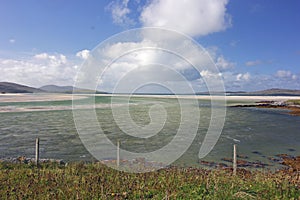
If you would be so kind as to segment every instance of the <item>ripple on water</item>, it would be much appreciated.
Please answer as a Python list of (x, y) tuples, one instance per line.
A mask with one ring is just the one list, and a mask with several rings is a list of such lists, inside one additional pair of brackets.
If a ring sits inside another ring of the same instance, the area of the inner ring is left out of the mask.
[[(269, 157), (284, 153), (295, 155), (299, 155), (300, 151), (300, 138), (298, 133), (300, 121), (300, 117), (284, 115), (276, 111), (255, 109), (235, 108), (228, 108), (226, 122), (221, 137), (213, 150), (205, 159), (220, 162), (223, 158), (232, 156), (232, 144), (237, 142), (239, 154), (248, 156), (248, 159), (253, 161), (258, 160), (263, 162), (270, 163)], [(34, 153), (35, 137), (41, 137), (41, 157), (46, 158), (52, 158), (68, 160), (92, 160), (93, 158), (83, 146), (78, 136), (73, 120), (71, 110), (61, 110), (57, 111), (22, 112), (16, 113), (1, 113), (0, 118), (0, 157), (16, 157), (22, 155), (29, 157), (33, 157)], [(147, 142), (143, 140), (131, 140), (127, 141), (128, 149), (140, 151), (151, 151), (156, 148), (162, 147), (168, 143), (176, 133), (181, 115), (177, 116), (179, 111), (175, 105), (173, 100), (163, 100), (167, 105), (172, 117), (170, 117), (160, 136), (155, 137)], [(210, 117), (210, 110), (206, 102), (201, 102), (201, 119), (197, 136), (195, 141), (183, 157), (176, 162), (188, 165), (199, 165), (198, 153), (201, 143), (206, 132)], [(104, 131), (110, 138), (114, 140), (122, 134), (117, 124), (113, 122), (112, 116), (108, 109), (103, 107), (96, 110), (99, 117), (102, 122)], [(138, 120), (136, 124), (141, 125), (149, 123), (149, 116), (147, 112), (149, 105), (146, 104), (141, 106), (135, 100), (134, 108), (131, 113), (133, 120)], [(123, 135), (123, 139), (129, 139)]]

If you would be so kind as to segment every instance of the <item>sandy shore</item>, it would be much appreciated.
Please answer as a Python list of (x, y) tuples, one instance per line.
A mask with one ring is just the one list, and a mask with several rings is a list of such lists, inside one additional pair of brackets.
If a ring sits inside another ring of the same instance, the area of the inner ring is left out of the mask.
[[(38, 111), (65, 110), (71, 110), (73, 106), (33, 106), (35, 105), (27, 106), (17, 106), (9, 105), (9, 103), (22, 102), (30, 102), (53, 101), (62, 101), (76, 99), (74, 100), (86, 98), (94, 95), (88, 94), (79, 95), (65, 94), (0, 94), (0, 103), (8, 103), (8, 105), (0, 106), (0, 113), (7, 112), (15, 112)], [(131, 97), (152, 98), (165, 98), (174, 99), (178, 98), (185, 99), (213, 100), (226, 100), (228, 106), (239, 105), (246, 105), (250, 102), (254, 103), (258, 101), (285, 101), (293, 99), (300, 99), (300, 96), (218, 96), (200, 95), (196, 96), (192, 95), (137, 95), (131, 95)], [(108, 94), (97, 94), (94, 96), (105, 96), (124, 97), (128, 97), (128, 95), (122, 95), (118, 94), (114, 95)], [(84, 109), (91, 108), (91, 105), (79, 106), (76, 107), (80, 109)], [(110, 104), (105, 105), (101, 104), (94, 106), (97, 108), (109, 107)]]
[[(168, 98), (172, 99), (177, 98), (191, 99), (208, 100), (214, 99), (217, 100), (221, 100), (225, 98), (228, 101), (284, 101), (292, 99), (300, 99), (300, 96), (220, 96), (200, 95), (196, 95), (198, 96), (192, 95), (131, 95), (131, 97), (141, 97), (146, 98), (144, 97), (157, 98)], [(89, 94), (83, 95), (77, 94), (79, 95), (65, 94), (0, 94), (0, 102), (24, 102), (47, 101), (59, 101), (64, 100), (81, 99), (86, 98), (93, 95)], [(114, 95), (110, 94), (97, 94), (94, 96), (112, 96), (125, 97), (129, 95), (118, 94)]]
[[(72, 100), (72, 94), (0, 94), (0, 102), (27, 102), (46, 101), (57, 101), (68, 100)], [(87, 97), (83, 95), (74, 95), (73, 99), (82, 99)]]
[[(190, 99), (209, 100), (214, 99), (219, 100), (217, 99), (221, 100), (225, 98), (228, 101), (232, 100), (233, 101), (280, 101), (285, 101), (295, 99), (300, 99), (300, 96), (220, 96), (200, 95), (131, 95), (131, 97), (139, 97), (162, 98), (172, 98), (170, 99), (179, 98)], [(96, 96), (120, 96), (120, 97), (124, 96), (125, 97), (129, 95), (115, 94), (117, 95), (105, 94), (96, 94)]]

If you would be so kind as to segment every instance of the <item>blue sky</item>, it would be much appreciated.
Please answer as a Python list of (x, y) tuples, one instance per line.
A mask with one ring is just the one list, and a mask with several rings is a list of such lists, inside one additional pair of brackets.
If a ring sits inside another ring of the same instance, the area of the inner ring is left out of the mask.
[[(222, 69), (222, 74), (227, 90), (243, 90), (250, 91), (271, 88), (281, 88), (300, 89), (300, 1), (296, 0), (285, 1), (281, 0), (191, 0), (185, 5), (180, 1), (161, 0), (151, 1), (134, 0), (102, 1), (91, 0), (87, 1), (33, 0), (22, 1), (16, 0), (2, 0), (0, 6), (0, 81), (10, 81), (37, 87), (48, 84), (72, 85), (78, 69), (86, 55), (101, 42), (111, 36), (127, 29), (151, 26), (165, 27), (180, 31), (190, 36), (211, 52), (216, 62)], [(210, 12), (204, 11), (211, 8)], [(207, 20), (215, 17), (215, 20)]]

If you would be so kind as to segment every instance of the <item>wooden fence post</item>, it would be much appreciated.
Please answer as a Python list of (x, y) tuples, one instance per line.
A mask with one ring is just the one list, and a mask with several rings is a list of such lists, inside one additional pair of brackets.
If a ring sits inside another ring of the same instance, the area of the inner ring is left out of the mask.
[(119, 167), (120, 163), (120, 142), (121, 141), (117, 140), (117, 167)]
[(39, 161), (39, 138), (36, 138), (36, 142), (35, 157), (35, 163), (38, 167)]
[(237, 169), (237, 155), (236, 148), (236, 144), (234, 144), (233, 147), (233, 175), (236, 175)]

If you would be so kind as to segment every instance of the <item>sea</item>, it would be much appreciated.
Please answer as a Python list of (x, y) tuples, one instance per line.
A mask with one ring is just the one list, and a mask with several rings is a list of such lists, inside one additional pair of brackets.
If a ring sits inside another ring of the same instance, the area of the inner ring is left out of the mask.
[[(271, 158), (277, 158), (278, 154), (286, 154), (290, 156), (300, 155), (300, 116), (290, 116), (287, 110), (277, 109), (267, 109), (251, 107), (231, 107), (230, 105), (239, 103), (227, 101), (225, 105), (216, 105), (212, 108), (212, 102), (208, 99), (197, 99), (195, 105), (195, 99), (178, 100), (177, 98), (135, 96), (131, 97), (117, 96), (90, 96), (83, 99), (74, 100), (72, 108), (72, 100), (30, 102), (0, 102), (0, 158), (15, 158), (21, 156), (34, 158), (36, 137), (40, 139), (40, 158), (62, 159), (67, 162), (84, 161), (89, 162), (100, 160), (116, 159), (117, 154), (116, 147), (118, 143), (121, 150), (119, 155), (121, 159), (132, 159), (124, 152), (133, 152), (135, 156), (142, 157), (148, 154), (152, 154), (168, 145), (172, 146), (167, 150), (158, 152), (166, 157), (173, 156), (174, 161), (167, 164), (188, 167), (194, 167), (201, 166), (204, 160), (210, 163), (222, 163), (229, 165), (228, 158), (232, 158), (233, 144), (237, 146), (238, 156), (250, 162), (258, 162), (267, 164), (265, 168), (276, 169), (283, 166)], [(227, 112), (221, 132), (214, 137), (215, 144), (205, 157), (199, 158), (199, 152), (210, 126), (213, 121), (212, 109), (219, 109)], [(90, 115), (94, 115), (98, 124), (87, 124)], [(177, 141), (188, 141), (183, 149)], [(83, 125), (77, 122), (82, 112)], [(170, 145), (176, 140), (176, 145)], [(75, 105), (81, 105), (77, 109)]]

